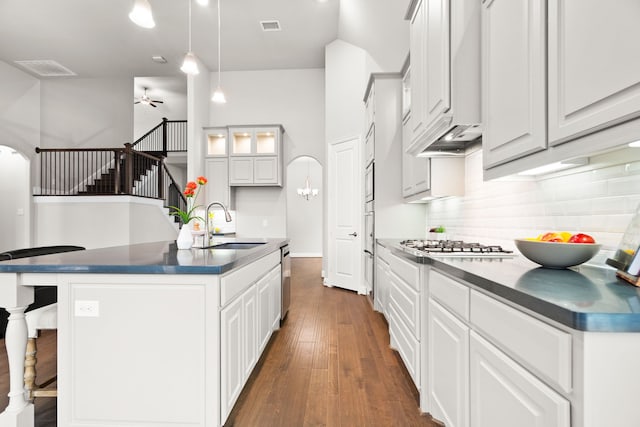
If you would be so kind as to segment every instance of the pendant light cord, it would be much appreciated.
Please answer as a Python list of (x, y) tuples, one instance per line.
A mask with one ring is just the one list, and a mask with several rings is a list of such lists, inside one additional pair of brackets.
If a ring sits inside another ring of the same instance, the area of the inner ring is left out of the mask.
[(189, 47), (188, 48), (189, 52), (192, 52), (191, 46), (192, 40), (192, 34), (191, 36), (192, 30), (192, 17), (191, 6), (192, 0), (188, 0), (189, 4), (188, 10), (189, 14), (188, 20), (189, 34), (188, 43)]
[(220, 0), (217, 0), (217, 10), (218, 32), (218, 88), (220, 88), (221, 78), (221, 26), (220, 5)]

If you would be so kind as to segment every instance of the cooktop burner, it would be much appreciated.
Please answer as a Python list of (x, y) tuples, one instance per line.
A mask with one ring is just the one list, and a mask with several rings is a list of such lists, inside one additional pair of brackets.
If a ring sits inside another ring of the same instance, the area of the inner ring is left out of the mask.
[(483, 245), (479, 243), (468, 243), (463, 241), (453, 240), (405, 240), (400, 242), (401, 247), (410, 248), (420, 252), (424, 252), (431, 256), (490, 257), (507, 257), (514, 256), (513, 251), (507, 250), (498, 245)]

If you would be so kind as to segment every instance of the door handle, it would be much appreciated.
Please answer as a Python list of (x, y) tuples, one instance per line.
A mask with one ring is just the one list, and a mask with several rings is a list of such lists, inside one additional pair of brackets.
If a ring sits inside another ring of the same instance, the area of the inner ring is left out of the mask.
[(350, 233), (349, 236), (357, 237), (357, 232), (352, 232), (354, 233)]

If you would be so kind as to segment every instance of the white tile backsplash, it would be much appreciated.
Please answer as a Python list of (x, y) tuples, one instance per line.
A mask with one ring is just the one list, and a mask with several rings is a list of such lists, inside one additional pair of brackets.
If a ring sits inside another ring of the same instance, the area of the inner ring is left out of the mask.
[(607, 165), (577, 172), (528, 180), (508, 180), (482, 181), (482, 152), (478, 151), (468, 155), (466, 159), (465, 196), (431, 201), (427, 207), (426, 227), (433, 227), (441, 225), (446, 227), (449, 238), (502, 245), (514, 249), (513, 238), (532, 237), (547, 231), (583, 232), (594, 236), (596, 241), (603, 244), (603, 249), (591, 263), (600, 264), (615, 251), (640, 201), (640, 161), (617, 165)]

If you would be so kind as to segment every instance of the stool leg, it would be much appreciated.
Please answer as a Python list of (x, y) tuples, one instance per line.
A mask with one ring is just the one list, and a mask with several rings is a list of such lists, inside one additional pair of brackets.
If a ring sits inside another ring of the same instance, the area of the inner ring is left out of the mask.
[(24, 385), (25, 387), (26, 397), (29, 401), (33, 399), (33, 391), (35, 387), (36, 373), (36, 355), (37, 351), (36, 340), (35, 338), (28, 338), (25, 357)]

